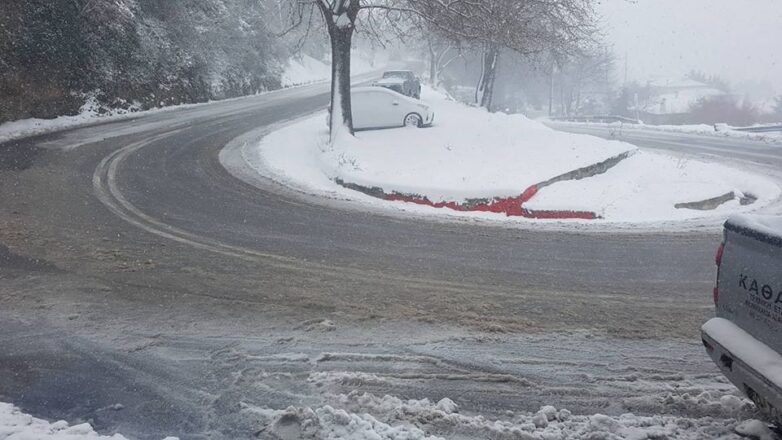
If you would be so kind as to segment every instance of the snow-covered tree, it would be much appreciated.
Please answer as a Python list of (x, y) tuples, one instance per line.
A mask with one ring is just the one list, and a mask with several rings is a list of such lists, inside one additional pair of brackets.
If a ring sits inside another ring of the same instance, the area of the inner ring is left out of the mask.
[(47, 0), (17, 0), (4, 2), (0, 16), (0, 103), (0, 121), (32, 117), (50, 117), (76, 113), (84, 103), (86, 94), (92, 94), (106, 107), (128, 106), (134, 102), (141, 108), (238, 96), (280, 87), (281, 59), (287, 58), (282, 42), (268, 31), (268, 13), (275, 0), (198, 0), (176, 1), (144, 0), (73, 0), (58, 2)]

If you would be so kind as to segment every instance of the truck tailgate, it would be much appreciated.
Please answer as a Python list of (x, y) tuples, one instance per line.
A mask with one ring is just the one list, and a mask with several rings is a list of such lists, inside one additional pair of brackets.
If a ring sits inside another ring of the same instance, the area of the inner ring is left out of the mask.
[(719, 270), (718, 283), (717, 316), (730, 320), (745, 331), (778, 352), (782, 352), (782, 238), (740, 218), (730, 219), (725, 226), (725, 245)]

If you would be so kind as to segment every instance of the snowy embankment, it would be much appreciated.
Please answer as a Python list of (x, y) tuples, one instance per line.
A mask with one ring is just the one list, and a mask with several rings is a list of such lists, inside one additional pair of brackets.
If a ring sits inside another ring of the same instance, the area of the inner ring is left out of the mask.
[(294, 123), (271, 134), (251, 150), (244, 150), (245, 160), (259, 172), (306, 192), (327, 197), (361, 201), (373, 205), (425, 214), (442, 214), (523, 221), (525, 217), (548, 219), (576, 218), (597, 220), (601, 222), (649, 222), (724, 217), (733, 212), (754, 210), (779, 198), (780, 188), (770, 180), (730, 168), (668, 155), (641, 151), (631, 144), (557, 131), (519, 115), (493, 114), (452, 101), (443, 95), (425, 87), (422, 100), (432, 107), (436, 115), (434, 127), (421, 129), (405, 128), (357, 132), (355, 137), (340, 136), (334, 144), (329, 143), (323, 113)]
[[(142, 111), (138, 106), (131, 106), (127, 109), (117, 109), (106, 112), (97, 101), (94, 96), (87, 96), (84, 104), (77, 115), (59, 117), (51, 119), (45, 119), (33, 118), (7, 122), (0, 124), (0, 143), (15, 139), (27, 137), (85, 125), (101, 121), (115, 121), (139, 116), (139, 115), (199, 106), (207, 103), (183, 104), (156, 108)], [(283, 87), (293, 87), (327, 80), (330, 76), (330, 65), (303, 54), (301, 57), (291, 59), (282, 74), (281, 83)], [(351, 74), (358, 75), (369, 72), (378, 68), (356, 52), (352, 58)]]
[[(12, 405), (0, 402), (0, 440), (128, 440), (118, 433), (111, 436), (102, 436), (95, 432), (90, 424), (86, 423), (71, 426), (65, 421), (50, 422), (30, 416)], [(177, 440), (177, 437), (168, 437), (163, 440)]]

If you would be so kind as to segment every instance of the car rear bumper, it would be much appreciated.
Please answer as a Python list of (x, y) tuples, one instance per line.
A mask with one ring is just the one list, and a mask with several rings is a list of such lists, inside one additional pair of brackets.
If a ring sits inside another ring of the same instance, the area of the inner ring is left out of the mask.
[(776, 422), (782, 421), (782, 356), (766, 345), (729, 320), (717, 317), (710, 320), (702, 326), (702, 339), (708, 353), (726, 377), (744, 393), (754, 401), (758, 407)]

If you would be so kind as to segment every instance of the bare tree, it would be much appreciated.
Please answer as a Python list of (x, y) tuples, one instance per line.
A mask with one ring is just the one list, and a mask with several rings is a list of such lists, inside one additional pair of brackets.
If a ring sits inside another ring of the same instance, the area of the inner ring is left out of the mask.
[[(363, 15), (370, 32), (373, 25), (382, 20), (388, 23), (392, 23), (391, 28), (396, 29), (393, 25), (408, 10), (394, 5), (392, 0), (284, 0), (282, 6), (288, 9), (289, 27), (283, 33), (303, 25), (311, 25), (313, 14), (319, 13), (322, 17), (330, 39), (332, 56), (331, 98), (330, 109), (330, 125), (331, 141), (343, 129), (352, 135), (353, 129), (350, 86), (351, 82), (351, 55), (352, 39), (359, 20), (359, 14)], [(373, 11), (384, 14), (380, 18)]]
[(429, 53), (429, 77), (430, 85), (434, 87), (440, 86), (441, 82), (441, 74), (449, 65), (458, 59), (463, 57), (462, 47), (457, 42), (449, 41), (430, 36), (427, 40), (427, 45)]
[(596, 31), (596, 16), (592, 0), (483, 0), (479, 1), (457, 0), (406, 0), (406, 4), (429, 24), (433, 29), (482, 53), (481, 73), (476, 89), (476, 103), (491, 110), (497, 71), (503, 49), (509, 49), (524, 55), (533, 55), (549, 50), (565, 53), (577, 52), (585, 43), (591, 41)]
[[(612, 74), (615, 64), (615, 59), (612, 52), (606, 47), (599, 47), (594, 50), (573, 55), (556, 57), (557, 75), (552, 74), (552, 90), (555, 80), (560, 89), (561, 111), (564, 115), (570, 116), (576, 112), (584, 111), (584, 95), (600, 96), (606, 110), (608, 110), (612, 83)], [(594, 111), (594, 107), (585, 111)]]

